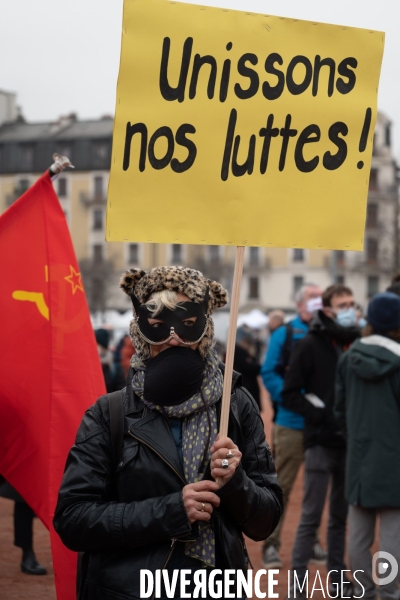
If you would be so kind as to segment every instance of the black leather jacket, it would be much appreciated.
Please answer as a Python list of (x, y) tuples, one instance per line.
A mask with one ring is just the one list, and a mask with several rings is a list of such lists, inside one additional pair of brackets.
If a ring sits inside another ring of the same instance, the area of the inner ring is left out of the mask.
[[(140, 599), (139, 574), (141, 569), (157, 570), (166, 567), (166, 562), (173, 552), (176, 540), (190, 540), (196, 537), (197, 526), (190, 526), (182, 501), (182, 488), (186, 484), (176, 447), (166, 419), (161, 413), (147, 409), (131, 392), (129, 384), (124, 392), (125, 432), (123, 444), (123, 459), (118, 466), (114, 466), (109, 424), (109, 410), (107, 396), (101, 397), (86, 413), (79, 428), (75, 444), (70, 451), (55, 513), (54, 526), (66, 546), (75, 551), (84, 551), (99, 556), (95, 585), (100, 597), (109, 600)], [(240, 376), (234, 373), (228, 435), (238, 446), (243, 454), (241, 464), (233, 476), (218, 492), (221, 499), (220, 507), (214, 510), (213, 519), (219, 568), (247, 569), (247, 558), (242, 533), (257, 541), (263, 540), (273, 531), (283, 511), (282, 494), (269, 448), (265, 440), (263, 424), (256, 404), (246, 390), (238, 385)], [(209, 464), (204, 478), (211, 479)]]

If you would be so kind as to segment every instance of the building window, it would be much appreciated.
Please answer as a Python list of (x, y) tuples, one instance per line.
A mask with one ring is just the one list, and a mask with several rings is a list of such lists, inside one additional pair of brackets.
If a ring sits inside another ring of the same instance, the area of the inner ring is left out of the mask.
[(391, 126), (389, 123), (385, 128), (385, 143), (387, 147), (391, 147)]
[(378, 190), (378, 169), (374, 168), (372, 168), (370, 172), (369, 186), (369, 190), (374, 191)]
[(180, 244), (172, 244), (172, 262), (176, 264), (180, 264), (182, 261), (182, 245)]
[(92, 147), (93, 158), (96, 165), (100, 165), (106, 167), (108, 166), (107, 163), (109, 155), (109, 146), (108, 142), (104, 141), (99, 141), (97, 142), (93, 142)]
[(378, 260), (378, 240), (371, 238), (367, 238), (366, 253), (367, 251), (367, 261), (369, 264), (373, 264), (377, 262)]
[(250, 251), (249, 260), (250, 265), (255, 265), (253, 266), (259, 265), (259, 248), (257, 247), (250, 247)]
[(368, 298), (370, 298), (376, 294), (379, 293), (379, 277), (377, 276), (368, 276), (367, 283), (367, 294)]
[(58, 179), (58, 195), (59, 197), (63, 197), (67, 196), (67, 179), (64, 177)]
[(31, 145), (24, 144), (19, 147), (19, 162), (18, 166), (20, 170), (27, 171), (33, 171), (33, 146)]
[(304, 250), (300, 248), (294, 248), (293, 253), (293, 261), (296, 262), (303, 262), (304, 260)]
[(16, 189), (17, 195), (18, 197), (24, 193), (29, 189), (30, 185), (30, 183), (28, 179), (20, 179), (18, 182), (17, 191)]
[(302, 286), (304, 282), (304, 277), (302, 276), (294, 276), (293, 279), (293, 294), (295, 295), (297, 292)]
[(14, 188), (13, 193), (7, 195), (6, 198), (6, 207), (8, 207), (12, 205), (17, 199), (29, 189), (30, 185), (30, 181), (27, 179), (19, 179), (16, 184)]
[(94, 179), (94, 192), (95, 198), (99, 199), (103, 199), (103, 177), (101, 176), (96, 176)]
[(139, 248), (138, 244), (134, 243), (133, 244), (129, 244), (129, 263), (132, 264), (137, 264), (139, 261)]
[(249, 299), (258, 299), (259, 297), (259, 278), (257, 277), (250, 277), (249, 280)]
[(93, 211), (93, 230), (102, 230), (103, 228), (103, 211), (97, 209)]
[(366, 226), (369, 228), (376, 228), (378, 225), (378, 205), (376, 204), (368, 204), (367, 207), (367, 217)]
[(220, 246), (216, 245), (210, 245), (209, 248), (209, 258), (210, 262), (214, 264), (218, 264), (220, 261)]
[(103, 260), (103, 246), (100, 244), (97, 244), (93, 245), (93, 258), (95, 262), (102, 262)]

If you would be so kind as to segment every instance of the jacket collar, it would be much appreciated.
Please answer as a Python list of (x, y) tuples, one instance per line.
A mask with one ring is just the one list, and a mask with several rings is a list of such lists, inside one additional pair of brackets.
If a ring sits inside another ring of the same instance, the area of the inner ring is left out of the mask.
[(360, 330), (358, 326), (350, 327), (343, 327), (327, 316), (322, 310), (317, 310), (310, 324), (310, 333), (320, 335), (324, 335), (334, 340), (338, 343), (344, 346), (348, 346), (360, 337)]
[(148, 446), (162, 458), (176, 473), (185, 483), (185, 478), (178, 454), (178, 452), (167, 421), (164, 415), (155, 410), (145, 410), (142, 418), (130, 426), (129, 430), (131, 435), (136, 439)]

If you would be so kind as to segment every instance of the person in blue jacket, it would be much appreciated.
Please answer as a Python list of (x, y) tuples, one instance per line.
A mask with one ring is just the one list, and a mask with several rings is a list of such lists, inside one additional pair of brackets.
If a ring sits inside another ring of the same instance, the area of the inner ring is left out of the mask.
[[(272, 333), (265, 361), (261, 370), (261, 374), (264, 384), (270, 395), (274, 410), (273, 446), (278, 477), (284, 493), (284, 501), (286, 505), (300, 466), (304, 458), (303, 439), (304, 417), (286, 408), (282, 405), (281, 393), (283, 388), (285, 374), (294, 345), (308, 333), (308, 326), (315, 310), (320, 308), (322, 289), (314, 283), (307, 283), (300, 288), (296, 294), (295, 298), (298, 314), (293, 320), (278, 328)], [(276, 528), (264, 542), (262, 549), (262, 563), (265, 568), (282, 568), (283, 564), (279, 554), (281, 532), (283, 518), (282, 516)], [(324, 563), (326, 559), (326, 554), (316, 539), (312, 561), (318, 564)]]

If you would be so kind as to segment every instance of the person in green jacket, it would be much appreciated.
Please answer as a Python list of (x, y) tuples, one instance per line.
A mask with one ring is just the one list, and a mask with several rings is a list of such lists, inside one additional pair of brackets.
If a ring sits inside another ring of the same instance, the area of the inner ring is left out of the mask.
[[(355, 341), (350, 350), (341, 357), (338, 366), (336, 386), (335, 416), (347, 440), (346, 477), (346, 495), (349, 506), (349, 558), (352, 571), (360, 570), (355, 577), (366, 590), (355, 591), (355, 596), (362, 596), (364, 600), (375, 600), (377, 595), (375, 583), (379, 584), (379, 595), (381, 600), (397, 600), (399, 596), (398, 567), (400, 560), (400, 297), (390, 292), (375, 295), (369, 304), (367, 317), (368, 323), (364, 330), (362, 339)], [(384, 554), (372, 558), (370, 549), (374, 541), (376, 521), (380, 517), (380, 534), (379, 551)]]

